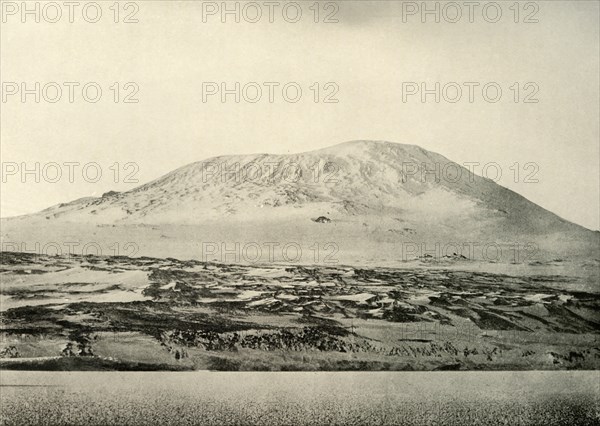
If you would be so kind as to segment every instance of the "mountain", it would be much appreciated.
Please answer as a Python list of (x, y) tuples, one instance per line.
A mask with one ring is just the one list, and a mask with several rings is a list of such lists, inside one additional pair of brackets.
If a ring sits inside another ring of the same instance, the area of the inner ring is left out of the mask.
[[(257, 244), (264, 247), (265, 243), (295, 244), (315, 252), (331, 242), (345, 260), (345, 253), (354, 253), (348, 259), (406, 259), (408, 251), (414, 257), (453, 257), (457, 251), (464, 254), (465, 244), (480, 253), (465, 256), (490, 259), (492, 255), (481, 253), (504, 246), (503, 260), (511, 260), (507, 253), (511, 244), (523, 253), (513, 255), (513, 261), (533, 259), (532, 252), (544, 255), (543, 259), (573, 255), (598, 258), (599, 234), (567, 221), (488, 179), (478, 176), (441, 155), (423, 149), (418, 146), (375, 141), (353, 141), (310, 152), (285, 155), (264, 154), (216, 157), (186, 165), (158, 179), (123, 193), (109, 192), (98, 198), (89, 197), (54, 206), (35, 214), (3, 220), (3, 241), (33, 241), (34, 234), (53, 235), (61, 242), (66, 238), (94, 238), (100, 233), (104, 242), (108, 228), (116, 228), (112, 238), (134, 237), (143, 253), (169, 255), (169, 247), (184, 257), (197, 257), (197, 249), (208, 243), (219, 246), (224, 243)], [(180, 244), (185, 240), (188, 247), (186, 256)], [(442, 246), (440, 256), (435, 256), (436, 244)]]

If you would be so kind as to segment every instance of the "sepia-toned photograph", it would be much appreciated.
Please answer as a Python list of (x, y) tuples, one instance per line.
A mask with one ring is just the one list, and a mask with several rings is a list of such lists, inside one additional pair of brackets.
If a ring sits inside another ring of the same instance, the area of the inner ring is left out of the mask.
[(276, 425), (600, 425), (600, 1), (418, 1), (382, 0), (212, 1), (188, 0), (0, 1), (0, 425), (31, 425)]

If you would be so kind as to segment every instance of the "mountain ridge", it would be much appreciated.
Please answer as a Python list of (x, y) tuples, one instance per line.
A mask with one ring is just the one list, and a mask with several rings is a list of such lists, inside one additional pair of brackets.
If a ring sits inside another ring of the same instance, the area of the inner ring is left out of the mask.
[[(60, 237), (75, 225), (84, 227), (89, 238), (96, 238), (98, 227), (116, 226), (125, 229), (146, 226), (157, 230), (180, 227), (173, 237), (162, 231), (150, 244), (144, 234), (134, 237), (153, 248), (173, 246), (183, 238), (193, 245), (200, 241), (224, 242), (257, 241), (305, 242), (307, 246), (316, 241), (337, 241), (355, 251), (363, 250), (372, 258), (392, 252), (405, 242), (448, 243), (464, 242), (536, 244), (548, 251), (561, 253), (550, 257), (562, 257), (574, 251), (598, 257), (600, 234), (568, 221), (487, 178), (479, 176), (445, 157), (417, 146), (380, 141), (350, 141), (317, 150), (294, 154), (259, 154), (218, 156), (185, 165), (149, 182), (125, 192), (106, 191), (101, 197), (87, 197), (53, 206), (37, 213), (3, 220), (3, 239), (19, 237), (21, 228), (28, 228), (26, 240), (30, 240), (42, 227)], [(195, 227), (193, 232), (181, 230)]]
[[(118, 193), (111, 191), (99, 197), (86, 197), (52, 206), (37, 213), (19, 216), (26, 217), (49, 213), (57, 217), (64, 215), (61, 209), (71, 206), (116, 204), (121, 206), (126, 214), (120, 220), (126, 219), (127, 211), (135, 213), (119, 200), (158, 188), (163, 194), (155, 193), (153, 197), (158, 198), (170, 189), (186, 195), (213, 186), (236, 188), (238, 193), (245, 187), (252, 193), (243, 195), (257, 196), (252, 186), (266, 188), (279, 186), (280, 197), (273, 197), (254, 204), (262, 207), (308, 201), (331, 201), (337, 195), (339, 202), (352, 203), (352, 191), (335, 191), (339, 175), (345, 172), (345, 184), (357, 186), (357, 182), (348, 182), (347, 169), (358, 164), (361, 178), (368, 191), (375, 189), (377, 198), (390, 194), (390, 184), (399, 184), (402, 190), (413, 196), (420, 196), (435, 186), (444, 190), (452, 190), (460, 196), (465, 196), (480, 202), (487, 203), (487, 207), (502, 213), (507, 211), (502, 206), (508, 202), (517, 203), (519, 207), (534, 211), (527, 212), (540, 215), (544, 212), (555, 217), (557, 221), (584, 229), (537, 205), (532, 209), (527, 203), (535, 204), (521, 195), (486, 178), (474, 174), (465, 168), (439, 154), (423, 149), (417, 145), (401, 144), (383, 141), (349, 141), (321, 149), (294, 154), (274, 154), (224, 155), (212, 157), (182, 166), (158, 178), (127, 191)], [(378, 185), (373, 181), (384, 174), (375, 172), (374, 158), (383, 163), (379, 171), (392, 171), (391, 179), (380, 180)], [(318, 193), (308, 193), (308, 189), (319, 189), (319, 185), (331, 188), (333, 193), (321, 198)], [(460, 179), (455, 182), (451, 172), (440, 172), (450, 164), (454, 171), (460, 170)], [(404, 154), (402, 168), (394, 170), (393, 161), (398, 159), (398, 152)], [(433, 177), (431, 171), (423, 172), (420, 166), (425, 163), (438, 168)], [(292, 193), (281, 194), (282, 190), (294, 185), (300, 188)], [(367, 195), (365, 201), (378, 202)], [(281, 163), (287, 170), (287, 176), (282, 170)], [(367, 191), (358, 191), (364, 198)], [(392, 191), (392, 195), (397, 196), (399, 191)], [(490, 197), (491, 190), (495, 190), (494, 196)], [(300, 174), (309, 174), (308, 179)], [(302, 159), (308, 157), (308, 162)]]

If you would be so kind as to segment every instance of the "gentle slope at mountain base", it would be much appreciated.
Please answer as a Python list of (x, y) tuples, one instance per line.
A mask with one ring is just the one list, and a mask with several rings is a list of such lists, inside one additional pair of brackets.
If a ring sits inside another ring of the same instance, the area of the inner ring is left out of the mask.
[[(483, 262), (522, 263), (559, 261), (597, 261), (600, 257), (600, 234), (569, 222), (488, 179), (477, 176), (440, 155), (415, 146), (373, 141), (354, 141), (311, 152), (286, 155), (265, 154), (217, 157), (184, 166), (156, 180), (124, 193), (110, 192), (98, 198), (85, 198), (52, 207), (35, 214), (2, 220), (2, 249), (35, 249), (35, 244), (57, 243), (65, 251), (69, 242), (80, 242), (79, 251), (86, 244), (99, 243), (107, 255), (116, 244), (135, 243), (137, 255), (218, 260), (237, 263), (255, 259), (262, 261), (292, 261), (302, 263), (323, 263), (325, 259), (348, 263), (386, 264), (427, 257), (437, 260), (464, 259)], [(126, 251), (121, 247), (120, 254), (133, 254), (133, 250)], [(269, 249), (276, 242), (280, 248)]]

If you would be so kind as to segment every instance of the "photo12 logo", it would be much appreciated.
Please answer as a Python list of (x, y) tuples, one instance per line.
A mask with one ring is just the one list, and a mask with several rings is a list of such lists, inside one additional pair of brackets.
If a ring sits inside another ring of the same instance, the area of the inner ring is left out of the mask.
[(3, 24), (10, 24), (19, 23), (23, 24), (38, 23), (54, 24), (64, 22), (73, 24), (80, 22), (92, 24), (103, 22), (122, 23), (129, 24), (138, 23), (140, 6), (138, 2), (127, 1), (93, 2), (65, 1), (19, 1), (1, 1), (0, 6)]
[(540, 88), (536, 82), (515, 82), (508, 84), (502, 84), (495, 82), (472, 82), (402, 82), (401, 96), (403, 103), (413, 102), (428, 103), (439, 103), (443, 100), (446, 103), (453, 103), (464, 102), (473, 103), (477, 102), (496, 103), (500, 102), (503, 98), (509, 102), (515, 103), (534, 104), (539, 103), (538, 95)]
[(63, 82), (26, 82), (2, 81), (2, 103), (15, 102), (25, 103), (30, 102), (40, 103), (42, 102), (54, 104), (59, 102), (66, 103), (82, 102), (95, 104), (104, 99), (117, 103), (138, 103), (139, 85), (134, 82), (101, 84), (96, 82), (79, 82), (75, 81)]
[(470, 342), (475, 340), (483, 332), (475, 325), (470, 323), (457, 325), (451, 327), (445, 326), (437, 322), (420, 322), (403, 324), (400, 326), (401, 340), (421, 339), (419, 340), (432, 339), (449, 341)]
[(448, 242), (435, 242), (431, 243), (423, 242), (402, 242), (401, 249), (401, 257), (402, 261), (422, 260), (436, 262), (450, 260), (463, 260), (467, 261), (480, 260), (490, 262), (499, 262), (507, 260), (513, 263), (523, 263), (535, 260), (536, 256), (539, 252), (539, 248), (537, 244), (533, 242), (520, 243), (522, 242), (505, 243), (476, 241), (465, 242), (452, 241)]
[(462, 2), (450, 1), (441, 2), (437, 1), (402, 1), (401, 6), (402, 23), (470, 23), (485, 22), (491, 24), (502, 22), (524, 23), (529, 24), (538, 23), (540, 7), (538, 2), (522, 1), (481, 2), (477, 1), (466, 1)]
[(329, 82), (323, 83), (315, 82), (309, 85), (303, 85), (297, 82), (286, 82), (282, 83), (270, 81), (272, 82), (247, 82), (243, 83), (239, 82), (202, 82), (202, 102), (206, 103), (210, 101), (223, 103), (230, 102), (238, 103), (242, 102), (249, 103), (256, 103), (260, 102), (267, 103), (297, 103), (303, 99), (309, 99), (315, 103), (339, 103), (337, 96), (340, 88), (338, 84), (334, 82)]
[(335, 242), (317, 243), (303, 246), (296, 242), (288, 242), (286, 243), (276, 242), (201, 242), (201, 258), (203, 262), (212, 261), (222, 263), (253, 263), (282, 261), (291, 263), (332, 264), (339, 263), (336, 254), (340, 251), (338, 246)]
[(433, 182), (437, 183), (444, 182), (455, 184), (461, 182), (465, 176), (471, 184), (475, 181), (475, 177), (478, 176), (489, 179), (495, 182), (501, 181), (502, 176), (506, 174), (512, 175), (514, 183), (540, 183), (537, 177), (540, 167), (536, 162), (524, 162), (526, 163), (515, 162), (505, 169), (499, 163), (495, 162), (479, 163), (481, 162), (465, 162), (461, 165), (453, 162), (447, 162), (443, 163), (437, 162), (433, 163), (417, 162), (403, 162), (401, 166), (401, 183), (405, 183), (410, 180), (423, 183)]
[(117, 183), (139, 183), (137, 176), (139, 169), (139, 165), (134, 162), (130, 162), (122, 163), (116, 162), (107, 167), (103, 168), (99, 163), (95, 162), (79, 163), (81, 162), (35, 162), (31, 163), (23, 162), (18, 162), (2, 162), (1, 167), (2, 183), (14, 182), (27, 183), (54, 183), (65, 182), (72, 183), (79, 182), (96, 183), (100, 181), (103, 176), (112, 178), (112, 182)]
[(27, 242), (3, 241), (1, 244), (1, 251), (26, 253), (38, 256), (86, 256), (90, 255), (97, 256), (123, 256), (134, 257), (139, 251), (139, 247), (137, 243), (133, 242), (101, 242), (93, 241), (65, 241), (59, 242), (55, 241), (35, 242)]
[(276, 183), (298, 183), (301, 179), (303, 183), (339, 183), (337, 176), (341, 167), (335, 162), (317, 162), (307, 167), (292, 161), (272, 162), (268, 161), (260, 162), (250, 162), (242, 165), (238, 162), (231, 163), (207, 161), (202, 164), (201, 173), (203, 183), (214, 181), (224, 183), (233, 182), (237, 184), (247, 182), (259, 185), (270, 185)]
[(283, 22), (293, 24), (303, 21), (330, 24), (339, 22), (338, 15), (340, 7), (339, 2), (332, 2), (302, 1), (298, 2), (288, 1), (284, 2), (276, 1), (264, 1), (260, 2), (250, 1), (223, 1), (219, 2), (211, 1), (202, 1), (202, 23), (247, 23), (251, 24)]

